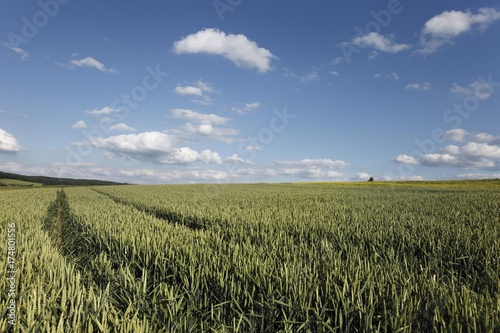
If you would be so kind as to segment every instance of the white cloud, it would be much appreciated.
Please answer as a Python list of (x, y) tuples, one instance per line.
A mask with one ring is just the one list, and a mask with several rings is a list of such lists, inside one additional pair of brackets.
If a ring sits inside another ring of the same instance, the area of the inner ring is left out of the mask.
[(195, 82), (196, 86), (202, 90), (203, 92), (210, 93), (217, 93), (217, 91), (216, 91), (211, 83), (205, 82), (201, 79)]
[(481, 82), (477, 80), (469, 84), (468, 88), (459, 85), (454, 82), (450, 92), (455, 94), (467, 96), (474, 96), (481, 100), (486, 100), (490, 98), (492, 93), (494, 89), (489, 82)]
[(448, 145), (442, 148), (438, 149), (438, 152), (418, 156), (400, 155), (393, 160), (403, 164), (421, 165), (435, 167), (441, 167), (445, 166), (466, 169), (500, 169), (500, 136), (496, 136), (486, 133), (472, 134), (466, 130), (461, 128), (446, 130), (442, 135), (442, 139), (455, 142), (467, 142), (461, 146), (455, 145)]
[(8, 43), (4, 43), (4, 46), (11, 51), (21, 57), (21, 60), (25, 60), (29, 57), (29, 53), (24, 50), (23, 49), (12, 45)]
[(500, 159), (500, 146), (492, 145), (485, 143), (468, 142), (464, 147), (463, 145), (457, 153), (462, 154), (468, 157), (482, 157), (489, 158)]
[(345, 60), (345, 58), (344, 57), (340, 57), (340, 56), (336, 58), (331, 61), (332, 64), (334, 65), (338, 65), (344, 62)]
[(500, 12), (493, 8), (480, 8), (475, 15), (469, 11), (446, 11), (434, 17), (427, 21), (421, 31), (420, 44), (421, 48), (417, 52), (424, 56), (431, 54), (437, 51), (443, 46), (452, 43), (453, 38), (470, 31), (475, 30), (483, 31), (492, 23), (500, 19)]
[(194, 102), (201, 105), (207, 106), (212, 104), (212, 100), (210, 96), (204, 95), (199, 99), (196, 99), (192, 101)]
[(239, 133), (237, 130), (230, 128), (221, 128), (212, 126), (212, 124), (208, 123), (203, 123), (196, 125), (190, 124), (192, 123), (188, 123), (180, 129), (181, 132), (193, 135), (199, 135), (227, 142), (231, 142), (235, 141), (227, 136), (233, 136)]
[(426, 91), (431, 89), (432, 85), (428, 82), (424, 82), (422, 83), (411, 83), (405, 86), (405, 89), (410, 90), (422, 90)]
[(14, 154), (21, 151), (26, 150), (17, 140), (12, 134), (8, 132), (1, 128), (0, 129), (0, 153), (10, 153), (10, 154), (14, 153)]
[(301, 75), (290, 72), (287, 69), (284, 75), (287, 78), (291, 78), (296, 79), (302, 82), (309, 82), (314, 81), (319, 79), (319, 74), (315, 71), (313, 71), (309, 73)]
[(257, 109), (261, 107), (261, 103), (259, 102), (255, 102), (251, 103), (246, 103), (244, 107), (242, 108), (235, 108), (237, 107), (232, 108), (233, 111), (237, 113), (242, 115), (247, 113), (253, 110)]
[(333, 76), (340, 76), (339, 72), (335, 71), (330, 71), (329, 73)]
[(268, 72), (271, 68), (271, 63), (272, 59), (276, 58), (269, 50), (259, 47), (255, 42), (250, 40), (245, 36), (241, 34), (237, 35), (231, 34), (227, 34), (217, 29), (204, 29), (175, 42), (173, 50), (178, 54), (201, 53), (205, 53), (223, 56), (233, 62), (237, 67), (254, 68), (263, 73)]
[(353, 177), (349, 178), (352, 180), (359, 181), (368, 181), (370, 179), (371, 175), (367, 173), (361, 172), (363, 173), (358, 173)]
[(377, 79), (384, 77), (388, 79), (394, 80), (397, 81), (400, 79), (399, 75), (394, 71), (390, 72), (392, 73), (387, 73), (383, 74), (379, 73), (374, 74), (374, 78)]
[(171, 109), (171, 115), (175, 118), (207, 124), (211, 124), (222, 125), (227, 124), (231, 119), (223, 117), (213, 114), (205, 114), (197, 112), (187, 109)]
[(422, 176), (418, 175), (412, 175), (410, 176), (400, 176), (396, 177), (386, 176), (381, 177), (382, 180), (387, 181), (421, 181), (425, 179)]
[(397, 53), (409, 49), (411, 46), (408, 44), (398, 44), (393, 41), (393, 36), (387, 37), (375, 32), (371, 32), (366, 35), (353, 38), (350, 42), (347, 42), (347, 44), (352, 44), (358, 47), (363, 48), (369, 47), (374, 49), (378, 51), (389, 53)]
[(89, 142), (92, 146), (119, 156), (124, 155), (141, 161), (162, 164), (176, 164), (209, 163), (221, 164), (221, 159), (218, 153), (209, 150), (205, 150), (200, 153), (188, 147), (182, 147), (178, 148), (174, 146), (176, 140), (173, 136), (160, 132), (145, 132), (137, 134), (132, 134), (113, 136), (107, 138), (95, 137), (90, 138)]
[(201, 80), (198, 81), (188, 86), (177, 86), (175, 89), (175, 93), (181, 95), (191, 95), (196, 96), (201, 98), (193, 100), (193, 102), (203, 105), (210, 105), (212, 102), (211, 97), (205, 94), (212, 93), (216, 93), (216, 92), (212, 85)]
[(304, 159), (297, 161), (276, 161), (275, 164), (281, 166), (298, 166), (305, 167), (303, 166), (312, 167), (316, 167), (339, 168), (344, 168), (350, 165), (346, 162), (341, 160), (321, 159)]
[(81, 129), (86, 128), (88, 127), (86, 123), (84, 122), (86, 121), (80, 120), (76, 122), (72, 125), (73, 130), (74, 129)]
[(120, 123), (113, 125), (109, 127), (110, 130), (117, 131), (132, 132), (136, 131), (136, 129), (129, 126), (123, 123)]
[(405, 164), (418, 165), (420, 162), (415, 158), (411, 156), (403, 154), (399, 155), (393, 160), (396, 162)]
[(500, 174), (490, 173), (480, 173), (482, 174), (474, 173), (467, 173), (463, 174), (460, 174), (456, 175), (456, 178), (459, 179), (491, 179), (500, 178)]
[(177, 86), (175, 89), (175, 93), (181, 95), (191, 95), (202, 96), (203, 94), (203, 92), (201, 88), (190, 86)]
[(14, 172), (12, 173), (19, 172), (21, 169), (22, 171), (22, 166), (20, 164), (13, 162), (5, 162), (7, 163), (0, 164), (0, 170), (7, 172)]
[(254, 163), (250, 161), (241, 157), (236, 154), (233, 154), (225, 159), (224, 161), (227, 163), (234, 164), (245, 164), (247, 165), (252, 164)]
[(450, 154), (441, 154), (435, 153), (433, 154), (429, 154), (423, 155), (420, 159), (420, 163), (424, 165), (431, 166), (456, 166), (460, 163), (458, 157)]
[(463, 129), (459, 128), (455, 129), (453, 129), (445, 131), (443, 135), (443, 139), (457, 142), (461, 142), (465, 140), (465, 137), (471, 134), (467, 131)]
[(472, 136), (473, 140), (479, 142), (494, 144), (500, 144), (500, 136), (494, 136), (490, 134), (486, 133), (482, 132), (484, 133), (479, 133)]
[(87, 110), (86, 113), (93, 116), (97, 116), (108, 115), (117, 112), (119, 112), (119, 110), (106, 106), (99, 110), (100, 109)]
[(246, 145), (244, 148), (245, 150), (250, 151), (259, 151), (263, 150), (260, 146), (250, 145)]
[(116, 74), (120, 74), (119, 73), (118, 71), (114, 69), (108, 68), (103, 64), (97, 60), (91, 57), (87, 57), (79, 60), (71, 60), (70, 63), (70, 68), (75, 67), (85, 67), (92, 68), (96, 69), (100, 71)]

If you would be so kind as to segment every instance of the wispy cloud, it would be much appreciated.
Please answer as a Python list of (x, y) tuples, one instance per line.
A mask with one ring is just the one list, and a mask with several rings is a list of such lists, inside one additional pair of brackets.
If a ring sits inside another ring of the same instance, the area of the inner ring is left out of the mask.
[(261, 103), (259, 102), (255, 102), (251, 103), (246, 103), (244, 107), (243, 108), (233, 107), (232, 110), (237, 113), (242, 115), (246, 114), (251, 111), (257, 109), (261, 107)]
[(363, 36), (359, 36), (355, 37), (350, 41), (342, 43), (344, 45), (348, 45), (350, 44), (360, 48), (370, 48), (377, 52), (394, 53), (398, 53), (409, 49), (412, 46), (408, 44), (399, 44), (394, 41), (394, 37), (392, 34), (388, 37), (376, 32), (371, 32)]
[(425, 82), (421, 83), (411, 83), (406, 85), (405, 88), (407, 90), (422, 90), (426, 91), (431, 89), (432, 85), (428, 82)]
[(477, 80), (473, 82), (467, 87), (464, 87), (454, 83), (450, 90), (453, 94), (469, 96), (474, 96), (481, 100), (486, 100), (490, 98), (492, 93), (494, 89), (491, 84), (485, 81), (483, 83)]
[(378, 79), (381, 78), (385, 78), (397, 81), (401, 78), (400, 77), (397, 72), (393, 71), (391, 73), (387, 73), (383, 74), (379, 73), (374, 74), (374, 78)]
[(93, 68), (98, 70), (104, 72), (115, 74), (119, 74), (120, 73), (116, 70), (111, 68), (107, 68), (104, 64), (97, 60), (92, 57), (87, 57), (79, 60), (75, 59), (70, 61), (69, 64), (69, 68), (80, 67), (84, 67)]
[(314, 81), (319, 79), (319, 73), (318, 75), (317, 71), (312, 71), (308, 73), (304, 74), (298, 74), (285, 70), (285, 72), (284, 76), (287, 78), (291, 78), (296, 79), (302, 82), (309, 82)]
[(269, 50), (258, 46), (256, 42), (250, 40), (245, 36), (241, 34), (236, 35), (232, 34), (227, 34), (217, 29), (207, 29), (201, 30), (196, 33), (189, 35), (174, 43), (173, 49), (176, 54), (188, 54), (205, 53), (219, 55), (233, 62), (236, 66), (246, 68), (254, 68), (263, 73), (271, 70), (271, 61), (276, 58)]
[(4, 46), (11, 51), (21, 57), (21, 60), (25, 60), (29, 57), (29, 53), (22, 49), (22, 48), (14, 46), (8, 43), (4, 43)]
[(212, 104), (212, 98), (207, 94), (218, 93), (213, 87), (211, 83), (209, 83), (199, 80), (191, 85), (183, 86), (176, 86), (174, 92), (179, 95), (196, 96), (199, 98), (192, 101), (201, 105), (208, 105)]
[(206, 124), (211, 124), (222, 125), (227, 124), (231, 119), (223, 117), (213, 114), (206, 114), (197, 112), (187, 109), (180, 109), (178, 108), (171, 110), (171, 116), (175, 118), (182, 119), (190, 121), (203, 123)]

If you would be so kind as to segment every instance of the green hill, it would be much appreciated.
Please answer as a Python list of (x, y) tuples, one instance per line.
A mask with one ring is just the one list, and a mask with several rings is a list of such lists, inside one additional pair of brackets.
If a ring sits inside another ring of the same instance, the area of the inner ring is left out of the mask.
[(126, 185), (123, 183), (89, 179), (83, 179), (61, 178), (41, 176), (28, 176), (4, 172), (0, 171), (0, 185), (11, 186), (33, 186), (31, 187), (40, 186), (89, 186), (112, 185)]
[(29, 182), (15, 179), (0, 179), (0, 186), (13, 186), (32, 187), (39, 187), (44, 185), (40, 183)]

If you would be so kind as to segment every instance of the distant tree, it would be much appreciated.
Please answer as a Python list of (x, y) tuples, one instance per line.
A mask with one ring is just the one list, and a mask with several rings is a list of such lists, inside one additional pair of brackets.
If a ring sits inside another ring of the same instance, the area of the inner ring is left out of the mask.
[(374, 177), (370, 177), (368, 181), (369, 182), (373, 182), (374, 181)]

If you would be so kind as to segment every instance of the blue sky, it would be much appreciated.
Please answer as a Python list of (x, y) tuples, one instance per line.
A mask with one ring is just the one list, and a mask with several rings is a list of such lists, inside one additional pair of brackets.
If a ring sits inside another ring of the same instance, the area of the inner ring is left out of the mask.
[(314, 1), (251, 1), (247, 0), (185, 1), (109, 1), (41, 0), (37, 2), (1, 1), (0, 7), (0, 171), (46, 176), (101, 179), (140, 183), (330, 181), (366, 180), (371, 176), (378, 180), (500, 178), (500, 46), (500, 8), (490, 1)]

